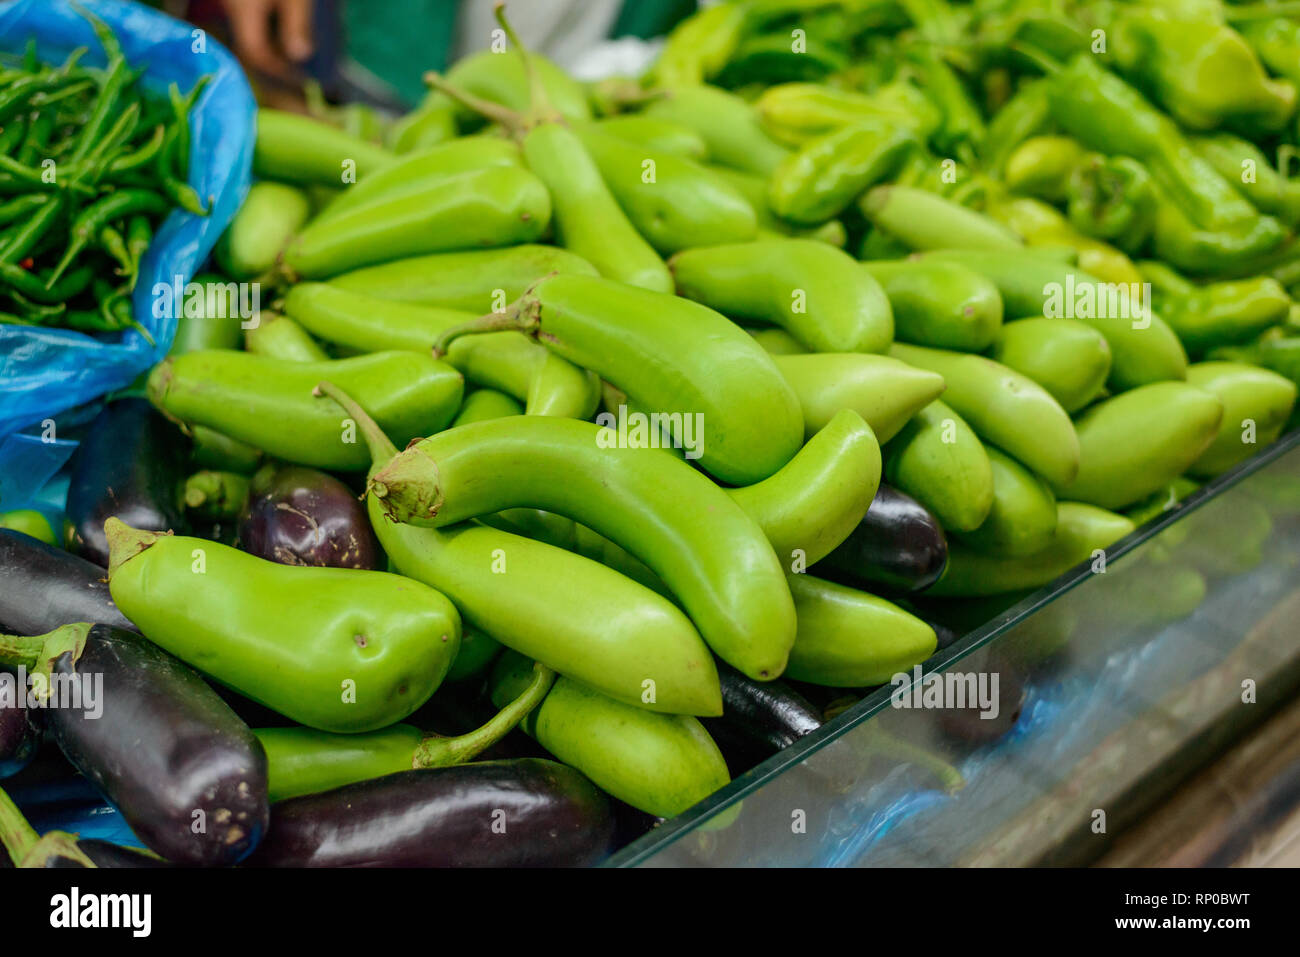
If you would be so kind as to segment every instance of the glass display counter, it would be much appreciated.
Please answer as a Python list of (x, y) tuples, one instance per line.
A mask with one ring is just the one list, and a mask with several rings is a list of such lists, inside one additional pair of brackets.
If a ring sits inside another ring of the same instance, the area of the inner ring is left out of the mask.
[(1104, 561), (1082, 566), (998, 613), (926, 662), (919, 691), (948, 675), (997, 687), (997, 717), (981, 718), (974, 709), (895, 706), (917, 700), (915, 681), (876, 689), (814, 733), (733, 781), (727, 788), (624, 848), (608, 861), (609, 866), (1001, 866), (1089, 864), (1106, 852), (1112, 841), (1190, 775), (1288, 700), (1300, 684), (1300, 431), (1294, 432), (1237, 469), (1215, 480), (1108, 550)]

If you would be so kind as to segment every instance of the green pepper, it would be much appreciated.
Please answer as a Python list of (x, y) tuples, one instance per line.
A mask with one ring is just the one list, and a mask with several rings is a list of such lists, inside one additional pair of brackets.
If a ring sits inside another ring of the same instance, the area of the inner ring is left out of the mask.
[(1219, 132), (1193, 138), (1192, 143), (1197, 152), (1243, 195), (1262, 212), (1272, 214), (1292, 228), (1300, 222), (1300, 183), (1274, 168), (1260, 149), (1249, 141), (1229, 133)]
[(1115, 20), (1110, 31), (1112, 53), (1119, 68), (1142, 81), (1180, 124), (1191, 129), (1213, 129), (1227, 125), (1265, 132), (1278, 132), (1294, 115), (1297, 102), (1297, 88), (1288, 81), (1271, 79), (1245, 39), (1233, 29), (1221, 23), (1155, 11), (1124, 12)]
[(1139, 265), (1144, 279), (1151, 284), (1154, 306), (1176, 332), (1191, 355), (1198, 356), (1218, 346), (1248, 342), (1264, 331), (1285, 321), (1292, 305), (1291, 298), (1277, 281), (1267, 276), (1198, 285), (1194, 285), (1165, 264), (1157, 262), (1144, 262)]
[(1157, 199), (1155, 187), (1148, 172), (1141, 164), (1129, 157), (1090, 154), (1073, 168), (1066, 186), (1067, 206), (1069, 221), (1085, 235), (1113, 243), (1123, 252), (1133, 254), (1146, 243), (1154, 227)]
[(326, 731), (353, 733), (386, 727), (414, 712), (438, 687), (456, 655), (460, 638), (460, 617), (450, 601), (430, 587), (386, 572), (280, 565), (208, 540), (136, 530), (111, 517), (105, 524), (110, 546), (109, 588), (115, 603), (153, 642), (229, 686), (300, 723)]
[(1038, 135), (1025, 140), (1009, 154), (1005, 162), (1004, 182), (1011, 191), (1051, 202), (1059, 202), (1067, 197), (1067, 185), (1074, 170), (1085, 158), (1087, 152), (1074, 138), (1058, 135)]
[(1300, 85), (1300, 22), (1290, 18), (1280, 17), (1263, 18), (1241, 24), (1239, 30), (1264, 64), (1272, 72), (1289, 80), (1294, 84)]
[(873, 119), (902, 126), (922, 138), (928, 138), (938, 130), (942, 121), (941, 111), (916, 86), (906, 81), (897, 81), (868, 94), (835, 88), (827, 85), (806, 83), (791, 83), (771, 87), (760, 96), (754, 107), (767, 134), (788, 146), (799, 146), (811, 139), (863, 120)]
[(922, 87), (942, 113), (942, 122), (932, 137), (936, 147), (950, 155), (957, 155), (968, 160), (972, 158), (974, 145), (982, 141), (985, 135), (985, 124), (979, 110), (973, 102), (962, 81), (935, 48), (922, 45), (909, 48), (905, 54), (906, 61), (912, 72), (920, 78)]
[(893, 124), (877, 120), (863, 120), (809, 141), (783, 161), (771, 176), (768, 195), (772, 211), (790, 221), (805, 225), (816, 225), (840, 214), (865, 190), (892, 175), (917, 140), (909, 131)]
[(710, 160), (720, 165), (761, 176), (769, 176), (786, 156), (787, 150), (771, 138), (761, 125), (755, 108), (735, 94), (705, 85), (673, 87), (666, 95), (651, 102), (644, 111), (646, 116), (675, 122), (697, 132), (706, 142)]
[(699, 10), (679, 23), (669, 32), (662, 51), (652, 70), (652, 75), (656, 83), (666, 88), (700, 84), (716, 75), (730, 60), (741, 38), (746, 16), (745, 5), (734, 3), (720, 3)]
[(1043, 133), (1051, 122), (1050, 82), (1044, 78), (1025, 82), (991, 119), (977, 151), (986, 169), (993, 176), (1002, 176), (1009, 156), (1027, 139)]

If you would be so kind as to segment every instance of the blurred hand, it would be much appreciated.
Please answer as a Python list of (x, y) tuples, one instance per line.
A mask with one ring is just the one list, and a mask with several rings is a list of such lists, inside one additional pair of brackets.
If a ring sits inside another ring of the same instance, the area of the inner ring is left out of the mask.
[[(289, 80), (294, 76), (293, 64), (301, 63), (310, 57), (313, 51), (312, 18), (313, 0), (222, 0), (230, 21), (236, 52), (247, 64), (265, 73)], [(272, 18), (278, 29), (278, 36), (272, 37)]]

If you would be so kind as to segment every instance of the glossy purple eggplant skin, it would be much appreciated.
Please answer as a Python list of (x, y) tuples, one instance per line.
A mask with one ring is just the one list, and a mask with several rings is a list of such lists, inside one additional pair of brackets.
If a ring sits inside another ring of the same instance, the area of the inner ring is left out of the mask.
[(305, 467), (287, 466), (277, 470), (265, 484), (256, 484), (238, 527), (238, 547), (252, 554), (281, 564), (323, 566), (374, 570), (380, 567), (381, 552), (364, 508), (351, 490), (337, 479), (325, 473)]
[(614, 829), (610, 801), (588, 779), (570, 767), (546, 759), (525, 758), (401, 772), (317, 794), (288, 799), (273, 806), (269, 833), (248, 864), (269, 867), (555, 867), (591, 865), (607, 854)]
[(887, 485), (882, 484), (863, 519), (845, 541), (811, 569), (814, 573), (838, 582), (870, 590), (881, 589), (896, 593), (920, 592), (937, 581), (946, 565), (948, 550), (944, 531), (935, 516), (913, 498)]
[(89, 622), (136, 630), (117, 608), (111, 597), (104, 568), (18, 531), (0, 529), (0, 622), (14, 633), (39, 636), (69, 623)]
[[(114, 804), (143, 843), (169, 861), (191, 865), (218, 866), (237, 864), (255, 848), (268, 826), (267, 758), (259, 740), (194, 670), (134, 633), (101, 625), (90, 629), (81, 658), (74, 665), (69, 652), (55, 662), (54, 677), (77, 673), (102, 682), (95, 702), (82, 701), (82, 707), (43, 708), (41, 719), (48, 734), (68, 759)], [(97, 718), (88, 717), (88, 703), (103, 709)]]
[(152, 531), (173, 531), (184, 535), (190, 530), (182, 504), (183, 484), (189, 469), (189, 444), (178, 428), (143, 398), (130, 397), (110, 402), (90, 424), (70, 462), (71, 471), (66, 510), (70, 526), (70, 550), (102, 567), (107, 567), (109, 551), (103, 527), (105, 519), (116, 516), (131, 527)]
[(34, 756), (40, 744), (40, 733), (30, 719), (30, 713), (26, 708), (10, 707), (0, 704), (0, 779), (6, 778), (22, 770)]
[(720, 661), (718, 669), (723, 702), (723, 715), (719, 718), (704, 719), (705, 726), (726, 754), (730, 749), (737, 749), (757, 760), (765, 759), (823, 725), (821, 711), (800, 693), (780, 680), (765, 682), (755, 681)]

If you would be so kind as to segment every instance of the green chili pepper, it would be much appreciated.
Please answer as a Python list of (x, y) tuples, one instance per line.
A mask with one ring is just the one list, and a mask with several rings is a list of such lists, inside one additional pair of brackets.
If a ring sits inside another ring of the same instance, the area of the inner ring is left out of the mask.
[(1300, 184), (1281, 171), (1275, 169), (1261, 150), (1249, 141), (1228, 133), (1219, 132), (1193, 138), (1192, 144), (1201, 157), (1261, 211), (1275, 216), (1292, 228), (1300, 221)]
[(746, 10), (742, 4), (722, 3), (700, 9), (680, 22), (669, 32), (663, 49), (653, 68), (654, 81), (665, 88), (698, 85), (715, 76), (731, 59), (740, 41), (746, 20)]
[(801, 83), (784, 84), (769, 88), (756, 101), (755, 108), (764, 128), (770, 136), (789, 146), (798, 146), (813, 138), (865, 119), (873, 119), (902, 126), (922, 138), (928, 138), (938, 129), (942, 121), (940, 110), (915, 86), (905, 81), (897, 81), (869, 94), (837, 89), (826, 85)]
[(1067, 187), (1071, 174), (1087, 155), (1087, 151), (1073, 138), (1056, 135), (1038, 135), (1025, 140), (1008, 155), (1005, 162), (1004, 183), (1012, 191), (1052, 202), (1064, 200), (1068, 194)]
[(1152, 285), (1154, 306), (1176, 332), (1190, 354), (1200, 355), (1217, 346), (1238, 344), (1250, 341), (1264, 331), (1285, 321), (1293, 302), (1283, 287), (1273, 278), (1265, 276), (1195, 286), (1162, 262), (1144, 262), (1139, 265), (1144, 279)]
[[(23, 259), (54, 227), (64, 210), (64, 198), (59, 195), (50, 195), (28, 220), (20, 225), (13, 231), (0, 249), (0, 263), (14, 263)], [(52, 286), (55, 275), (47, 284)]]
[(167, 201), (156, 193), (148, 190), (131, 189), (114, 191), (84, 208), (77, 216), (70, 231), (70, 241), (66, 251), (47, 280), (47, 286), (52, 286), (83, 250), (98, 237), (104, 226), (113, 221), (137, 213), (154, 214), (164, 212), (168, 207)]
[(1132, 254), (1145, 244), (1154, 226), (1157, 198), (1155, 187), (1146, 169), (1137, 161), (1125, 156), (1106, 157), (1092, 153), (1075, 166), (1066, 185), (1069, 221), (1085, 235), (1115, 243), (1122, 251)]
[(917, 141), (910, 131), (893, 124), (876, 120), (863, 120), (809, 141), (783, 161), (771, 177), (768, 194), (772, 211), (790, 221), (806, 225), (816, 225), (840, 214), (866, 189), (891, 176)]
[(110, 544), (109, 588), (116, 603), (150, 640), (246, 695), (307, 726), (333, 732), (360, 732), (386, 727), (414, 712), (441, 683), (459, 647), (460, 621), (456, 609), (441, 593), (417, 582), (384, 572), (280, 565), (211, 541), (136, 530), (111, 517), (105, 524)]
[(1269, 77), (1250, 45), (1234, 30), (1222, 24), (1189, 17), (1150, 12), (1124, 11), (1110, 29), (1112, 55), (1120, 69), (1142, 79), (1159, 101), (1182, 126), (1193, 129), (1212, 129), (1234, 123), (1262, 131), (1278, 131), (1293, 117), (1298, 99), (1295, 85)]
[(188, 477), (184, 482), (183, 499), (186, 509), (204, 518), (216, 520), (221, 519), (231, 520), (237, 518), (247, 502), (250, 481), (247, 477), (237, 473), (212, 470), (202, 470)]

